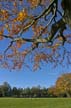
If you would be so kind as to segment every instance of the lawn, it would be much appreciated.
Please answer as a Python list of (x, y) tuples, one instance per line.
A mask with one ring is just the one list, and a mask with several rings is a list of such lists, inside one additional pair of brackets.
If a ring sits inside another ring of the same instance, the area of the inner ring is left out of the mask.
[(31, 99), (25, 98), (27, 99), (21, 98), (0, 98), (0, 108), (71, 108), (71, 99), (69, 98), (42, 98), (44, 99), (38, 98), (29, 98)]

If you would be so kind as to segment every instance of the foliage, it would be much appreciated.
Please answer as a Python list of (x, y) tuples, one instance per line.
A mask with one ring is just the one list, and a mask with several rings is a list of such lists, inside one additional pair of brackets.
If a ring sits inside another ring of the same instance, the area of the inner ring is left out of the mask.
[(57, 92), (55, 87), (51, 87), (49, 88), (48, 89), (48, 96), (51, 97), (57, 97)]
[(46, 91), (49, 91), (45, 88), (46, 89), (42, 88), (42, 90), (39, 86), (30, 88), (29, 87), (27, 88), (19, 88), (15, 87), (11, 88), (11, 86), (6, 82), (5, 82), (1, 85), (0, 86), (0, 97), (13, 97), (17, 98), (15, 97), (22, 98), (20, 97), (24, 98), (28, 98), (26, 97), (30, 98), (43, 97), (47, 97), (48, 96), (48, 92)]
[(71, 97), (71, 73), (66, 73), (68, 74), (64, 74), (59, 77), (56, 82), (54, 86), (49, 88), (48, 89), (48, 93), (50, 97)]
[(64, 94), (68, 97), (70, 97), (71, 95), (71, 73), (67, 74), (63, 74), (61, 77), (60, 76), (56, 82), (56, 88), (60, 89), (59, 90), (59, 93)]
[(3, 85), (0, 85), (0, 97), (7, 97), (11, 96), (11, 86), (6, 82), (4, 82)]
[[(69, 26), (66, 25), (70, 25), (71, 21), (70, 12), (71, 8), (70, 3), (71, 5), (71, 1), (69, 0), (60, 0), (62, 1), (54, 0), (12, 0), (3, 0), (5, 1), (0, 0), (0, 42), (2, 43), (0, 49), (0, 65), (1, 65), (6, 68), (13, 69), (21, 69), (22, 65), (27, 66), (28, 66), (26, 63), (26, 59), (28, 58), (28, 54), (30, 56), (32, 56), (32, 61), (30, 60), (33, 64), (33, 67), (35, 71), (41, 65), (41, 61), (43, 61), (47, 63), (54, 63), (55, 68), (58, 64), (62, 64), (65, 58), (65, 62), (67, 60), (66, 64), (67, 63), (71, 64), (71, 49), (69, 49), (71, 46), (71, 36), (70, 32), (65, 32), (68, 31), (69, 31)], [(5, 43), (7, 44), (4, 44)]]

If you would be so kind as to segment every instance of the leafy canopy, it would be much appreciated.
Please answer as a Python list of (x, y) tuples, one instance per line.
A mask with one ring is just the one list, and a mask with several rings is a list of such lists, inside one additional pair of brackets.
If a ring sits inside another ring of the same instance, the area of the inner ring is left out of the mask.
[[(70, 4), (70, 0), (60, 0), (62, 1), (56, 0), (0, 0), (0, 46), (1, 44), (0, 51), (0, 63), (2, 67), (13, 69), (19, 69), (23, 66), (22, 65), (28, 66), (26, 63), (28, 57), (30, 60), (30, 62), (32, 62), (34, 70), (36, 70), (41, 65), (42, 61), (46, 62), (47, 63), (54, 63), (55, 68), (58, 64), (62, 64), (64, 61), (65, 58), (66, 63), (71, 63), (71, 51), (70, 46), (71, 48), (71, 42), (70, 25), (70, 20), (71, 18), (69, 16)], [(29, 58), (32, 57), (32, 60)]]

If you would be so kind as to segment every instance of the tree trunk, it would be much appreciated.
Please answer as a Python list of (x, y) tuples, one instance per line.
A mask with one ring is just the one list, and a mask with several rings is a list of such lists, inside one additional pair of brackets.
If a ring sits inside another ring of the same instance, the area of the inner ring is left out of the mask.
[(70, 92), (69, 94), (66, 90), (66, 95), (68, 98), (71, 97)]

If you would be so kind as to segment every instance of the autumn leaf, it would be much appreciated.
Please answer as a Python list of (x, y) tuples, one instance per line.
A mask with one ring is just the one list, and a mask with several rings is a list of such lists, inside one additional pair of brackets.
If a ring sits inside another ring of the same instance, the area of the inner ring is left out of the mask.
[(41, 61), (42, 60), (46, 62), (49, 62), (47, 61), (48, 57), (47, 54), (43, 53), (39, 54), (35, 54), (37, 55), (34, 57), (34, 70), (36, 70), (38, 68)]
[(27, 18), (28, 14), (26, 9), (22, 9), (24, 10), (20, 11), (17, 17), (17, 21), (20, 21), (21, 22)]
[(61, 36), (57, 39), (60, 41), (63, 41), (63, 38)]
[(28, 0), (29, 4), (30, 2), (31, 8), (32, 8), (36, 7), (39, 3), (39, 0)]
[(5, 27), (8, 31), (9, 33), (10, 31), (9, 23), (8, 25), (6, 22)]
[(0, 33), (0, 40), (3, 40), (3, 35), (2, 37), (3, 33), (3, 30), (1, 30)]
[(16, 45), (18, 49), (19, 48), (23, 45), (21, 44), (25, 44), (26, 41), (24, 41), (21, 39), (20, 39), (16, 41)]
[(6, 20), (9, 18), (9, 14), (7, 10), (1, 10), (1, 11), (0, 15), (1, 13), (0, 17), (1, 16), (0, 20), (3, 20), (1, 21)]

